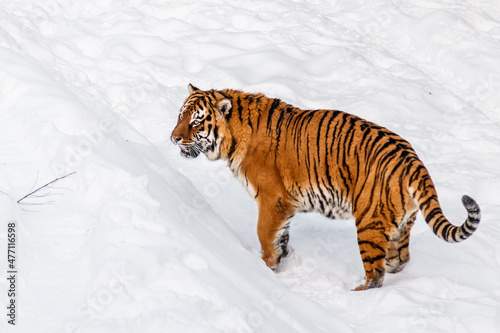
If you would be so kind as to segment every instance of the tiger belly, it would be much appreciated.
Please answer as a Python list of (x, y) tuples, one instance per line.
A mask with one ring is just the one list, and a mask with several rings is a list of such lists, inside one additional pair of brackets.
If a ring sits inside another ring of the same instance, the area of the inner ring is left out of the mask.
[(295, 192), (293, 196), (295, 198), (296, 202), (297, 211), (302, 212), (317, 212), (329, 218), (336, 219), (349, 219), (353, 218), (352, 210), (350, 202), (337, 193), (319, 189), (310, 189), (306, 191), (300, 190)]

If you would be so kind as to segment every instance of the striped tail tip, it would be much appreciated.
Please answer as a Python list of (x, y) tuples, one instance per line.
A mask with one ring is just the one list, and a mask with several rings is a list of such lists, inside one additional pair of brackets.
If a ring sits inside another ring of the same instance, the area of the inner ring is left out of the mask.
[(467, 219), (459, 229), (459, 232), (452, 238), (456, 242), (460, 242), (466, 239), (472, 235), (476, 230), (480, 222), (481, 216), (481, 212), (479, 206), (474, 199), (466, 195), (462, 196), (462, 202), (467, 211), (468, 215)]

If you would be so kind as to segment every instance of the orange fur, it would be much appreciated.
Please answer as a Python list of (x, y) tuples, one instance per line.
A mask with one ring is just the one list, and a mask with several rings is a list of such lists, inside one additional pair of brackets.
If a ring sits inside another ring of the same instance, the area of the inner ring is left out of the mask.
[(385, 272), (399, 272), (409, 260), (408, 250), (410, 231), (420, 208), (428, 224), (437, 236), (449, 242), (459, 242), (470, 236), (476, 229), (480, 219), (480, 208), (469, 196), (463, 196), (462, 201), (469, 214), (466, 221), (459, 227), (453, 225), (443, 216), (434, 186), (426, 169), (409, 143), (389, 130), (344, 112), (332, 110), (302, 110), (276, 99), (269, 98), (261, 94), (250, 94), (235, 90), (200, 90), (190, 85), (190, 93), (181, 110), (178, 123), (172, 133), (171, 139), (179, 145), (184, 156), (195, 157), (203, 152), (210, 160), (225, 159), (233, 173), (256, 199), (259, 209), (257, 231), (263, 254), (262, 258), (270, 268), (276, 269), (287, 252), (289, 221), (296, 212), (316, 211), (332, 218), (354, 218), (357, 226), (358, 243), (366, 274), (366, 282), (355, 290), (361, 290), (382, 286)]

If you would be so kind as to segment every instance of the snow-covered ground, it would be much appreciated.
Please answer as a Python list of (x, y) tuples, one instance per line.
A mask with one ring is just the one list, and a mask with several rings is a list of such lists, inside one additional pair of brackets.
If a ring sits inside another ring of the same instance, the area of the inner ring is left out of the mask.
[[(0, 6), (0, 264), (0, 332), (480, 332), (500, 332), (500, 6), (497, 0), (393, 1), (373, 0), (277, 0), (273, 1), (111, 0), (75, 1), (61, 0), (1, 1)], [(274, 274), (262, 261), (256, 231), (257, 206), (231, 175), (223, 163), (183, 159), (168, 139), (190, 82), (203, 89), (234, 88), (280, 98), (301, 108), (333, 108), (348, 111), (391, 129), (410, 141), (434, 178), (446, 216), (458, 225), (466, 218), (460, 197), (467, 193), (477, 200), (484, 214), (477, 234), (461, 244), (447, 244), (435, 237), (420, 215), (414, 228), (410, 248), (412, 259), (403, 272), (387, 276), (383, 288), (361, 292), (350, 291), (364, 278), (353, 221), (333, 221), (314, 214), (297, 215), (292, 222), (290, 245), (295, 249)], [(8, 297), (7, 224), (16, 225), (16, 298)], [(73, 172), (69, 175), (18, 203), (15, 202), (34, 189)], [(16, 301), (16, 326), (7, 323), (10, 300)]]

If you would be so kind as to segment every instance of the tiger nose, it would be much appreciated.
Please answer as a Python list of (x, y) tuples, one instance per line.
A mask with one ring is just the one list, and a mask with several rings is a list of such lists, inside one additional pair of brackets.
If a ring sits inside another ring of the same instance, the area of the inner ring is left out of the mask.
[(175, 144), (179, 144), (182, 140), (183, 139), (179, 136), (171, 135), (171, 141)]

